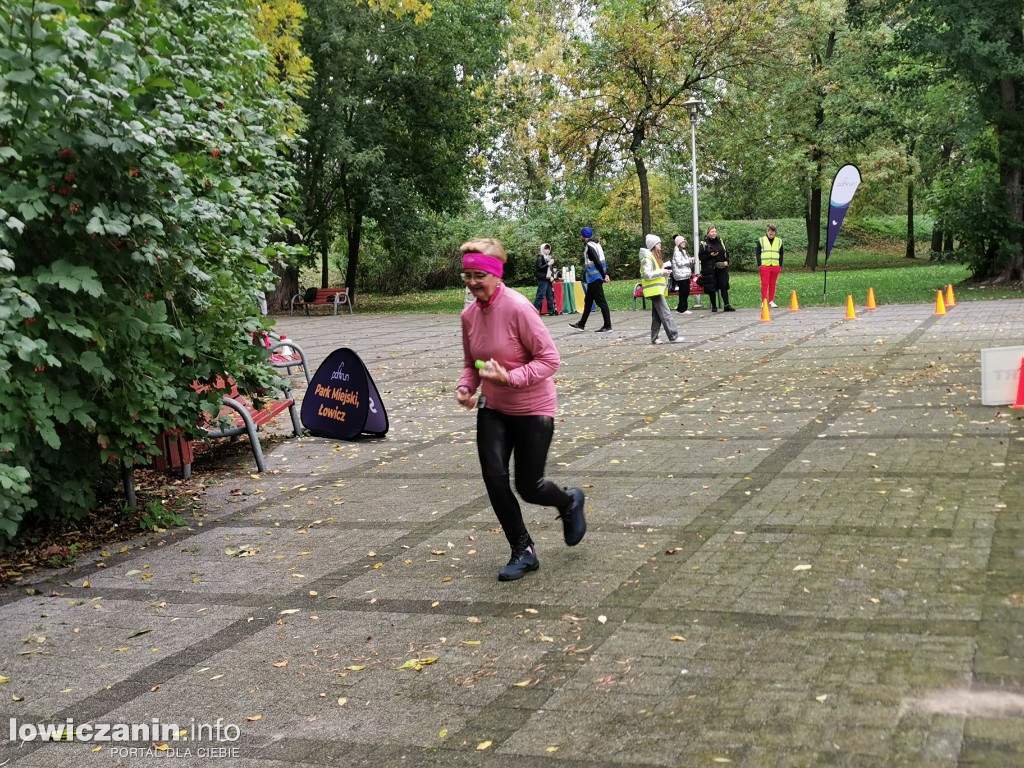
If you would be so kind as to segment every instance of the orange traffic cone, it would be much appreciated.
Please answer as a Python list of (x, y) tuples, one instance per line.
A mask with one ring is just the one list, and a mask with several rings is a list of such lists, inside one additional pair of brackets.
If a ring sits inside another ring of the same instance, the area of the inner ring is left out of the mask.
[(791, 293), (789, 308), (790, 311), (799, 311), (800, 309), (798, 301), (797, 293), (794, 289)]
[(771, 318), (767, 299), (763, 299), (762, 303), (760, 321), (763, 322), (770, 322)]
[(856, 319), (856, 315), (852, 295), (848, 295), (847, 300), (846, 310), (846, 314), (845, 319)]
[(948, 284), (946, 290), (945, 303), (948, 308), (952, 308), (956, 306), (956, 302), (952, 284)]
[(866, 306), (866, 310), (875, 310), (877, 307), (876, 300), (874, 292), (873, 287), (869, 287)]
[(934, 312), (935, 315), (945, 315), (946, 313), (945, 305), (943, 297), (943, 293), (940, 288), (936, 293), (935, 311)]
[(1024, 358), (1022, 358), (1021, 365), (1021, 369), (1019, 374), (1018, 385), (1016, 400), (1010, 407), (1013, 409), (1024, 409)]

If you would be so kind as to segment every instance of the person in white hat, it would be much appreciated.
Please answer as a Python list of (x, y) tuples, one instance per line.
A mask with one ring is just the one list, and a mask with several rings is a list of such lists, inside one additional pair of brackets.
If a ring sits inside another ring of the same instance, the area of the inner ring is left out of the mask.
[(674, 247), (671, 260), (672, 272), (672, 279), (678, 291), (678, 304), (675, 311), (682, 314), (691, 314), (688, 304), (692, 271), (695, 266), (695, 257), (688, 253), (686, 240), (683, 235), (679, 234), (674, 237)]
[(660, 331), (663, 325), (670, 342), (676, 343), (682, 341), (668, 307), (665, 297), (667, 290), (667, 279), (672, 270), (664, 265), (661, 256), (661, 240), (657, 235), (647, 234), (645, 242), (646, 247), (639, 250), (641, 268), (642, 288), (644, 297), (652, 302), (651, 344), (662, 344), (659, 337)]

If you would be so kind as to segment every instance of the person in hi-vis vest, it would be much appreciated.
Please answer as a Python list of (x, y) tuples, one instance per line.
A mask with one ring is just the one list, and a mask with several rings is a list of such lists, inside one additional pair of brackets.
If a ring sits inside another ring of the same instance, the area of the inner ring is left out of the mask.
[(771, 223), (766, 230), (766, 235), (759, 238), (756, 250), (756, 258), (759, 269), (761, 285), (761, 301), (767, 300), (770, 307), (776, 308), (775, 298), (777, 283), (781, 271), (783, 260), (783, 248), (782, 239), (777, 234), (777, 226)]
[(645, 247), (639, 250), (643, 296), (652, 303), (651, 344), (662, 344), (659, 335), (663, 326), (671, 343), (682, 342), (668, 308), (665, 296), (667, 292), (667, 279), (672, 270), (670, 266), (666, 266), (662, 260), (662, 244), (658, 235), (648, 234), (645, 240)]

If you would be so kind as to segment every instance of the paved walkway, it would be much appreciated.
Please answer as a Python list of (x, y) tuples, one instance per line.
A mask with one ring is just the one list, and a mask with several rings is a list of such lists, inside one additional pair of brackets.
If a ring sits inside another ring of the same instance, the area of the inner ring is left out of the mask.
[[(961, 303), (941, 318), (928, 305), (883, 307), (845, 322), (842, 309), (777, 310), (770, 325), (754, 310), (682, 317), (683, 345), (646, 344), (649, 312), (615, 312), (612, 335), (572, 332), (566, 318), (545, 318), (564, 356), (558, 378), (560, 413), (549, 468), (552, 479), (587, 486), (590, 530), (581, 546), (568, 550), (552, 511), (528, 506), (525, 514), (538, 546), (542, 569), (517, 583), (498, 583), (495, 572), (508, 556), (478, 475), (473, 416), (457, 410), (451, 395), (461, 356), (458, 319), (450, 316), (327, 316), (283, 319), (279, 326), (317, 361), (339, 345), (361, 352), (388, 407), (392, 430), (384, 440), (342, 444), (313, 438), (279, 441), (267, 454), (271, 472), (254, 477), (251, 457), (240, 452), (237, 470), (207, 489), (213, 514), (201, 526), (51, 578), (0, 592), (0, 681), (0, 767), (150, 765), (171, 756), (176, 765), (575, 768), (631, 766), (1024, 766), (1024, 423), (1019, 412), (979, 404), (979, 348), (1024, 343), (1024, 301)], [(153, 738), (132, 743), (11, 744), (8, 717), (27, 723), (179, 724), (189, 739), (152, 750)]]

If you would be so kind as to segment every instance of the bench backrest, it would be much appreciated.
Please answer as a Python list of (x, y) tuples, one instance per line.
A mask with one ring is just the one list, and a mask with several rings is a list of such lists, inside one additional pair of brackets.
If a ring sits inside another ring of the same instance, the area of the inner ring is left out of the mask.
[(340, 294), (343, 296), (347, 296), (347, 288), (318, 288), (316, 291), (316, 297), (313, 303), (328, 302), (335, 302), (334, 296)]

